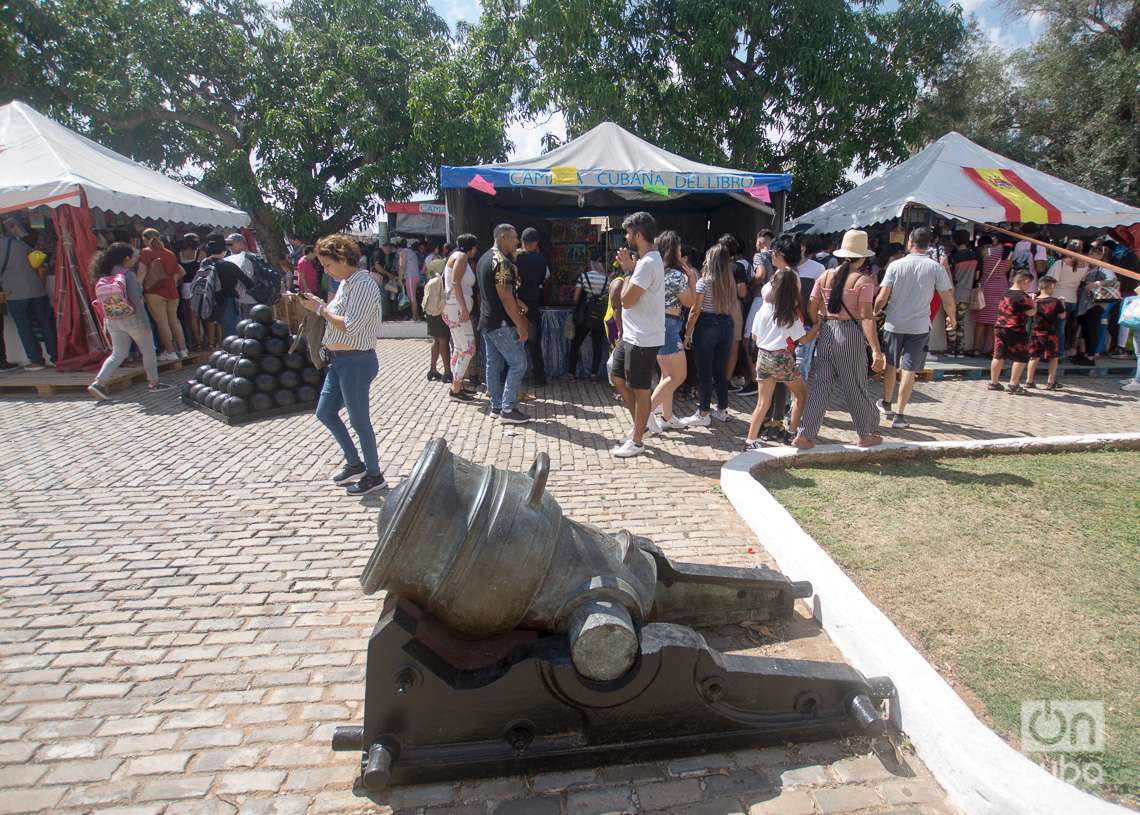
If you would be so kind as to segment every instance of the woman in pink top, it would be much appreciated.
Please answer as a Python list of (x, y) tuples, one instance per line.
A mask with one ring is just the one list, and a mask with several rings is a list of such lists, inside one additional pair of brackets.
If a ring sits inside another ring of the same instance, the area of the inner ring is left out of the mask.
[(799, 431), (792, 444), (801, 449), (813, 447), (835, 387), (840, 390), (858, 435), (858, 446), (865, 447), (881, 444), (883, 438), (876, 433), (880, 415), (867, 391), (866, 349), (869, 345), (873, 353), (871, 370), (880, 371), (885, 368), (885, 358), (880, 348), (873, 313), (873, 303), (876, 287), (874, 277), (864, 269), (865, 259), (871, 256), (865, 231), (850, 230), (844, 236), (841, 248), (832, 253), (844, 261), (836, 268), (825, 271), (815, 282), (810, 299), (809, 311), (812, 322), (821, 325), (813, 363), (809, 373), (807, 401)]

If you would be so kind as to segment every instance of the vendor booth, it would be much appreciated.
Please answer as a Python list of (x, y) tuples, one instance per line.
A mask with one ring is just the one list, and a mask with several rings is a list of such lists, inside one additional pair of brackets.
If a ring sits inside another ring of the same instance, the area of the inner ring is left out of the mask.
[(445, 203), (436, 201), (392, 202), (385, 201), (383, 205), (387, 217), (388, 235), (393, 238), (398, 237), (429, 240), (433, 239), (444, 240), (447, 233), (447, 211)]
[[(848, 229), (866, 229), (880, 242), (903, 242), (909, 230), (919, 226), (933, 226), (936, 235), (948, 236), (955, 228), (973, 232), (974, 224), (1009, 224), (1034, 223), (1046, 228), (1053, 239), (1069, 234), (1101, 234), (1112, 229), (1140, 223), (1140, 210), (989, 151), (954, 131), (934, 142), (913, 157), (794, 220), (790, 227), (808, 233), (837, 235)], [(929, 348), (934, 351), (946, 350), (945, 320), (934, 319)], [(974, 330), (970, 319), (966, 332)]]
[(650, 211), (661, 230), (674, 229), (685, 243), (704, 249), (726, 232), (738, 237), (748, 251), (761, 228), (780, 229), (792, 176), (730, 169), (695, 162), (659, 148), (608, 121), (543, 156), (490, 165), (441, 168), (441, 186), (445, 195), (449, 241), (466, 232), (479, 236), (481, 248), (489, 247), (494, 225), (511, 222), (518, 230), (535, 227), (552, 271), (543, 326), (543, 345), (549, 374), (556, 376), (564, 371), (566, 354), (560, 336), (569, 316), (575, 283), (593, 256), (608, 266), (617, 247), (625, 242), (619, 227), (624, 216), (637, 211)]
[[(215, 229), (241, 229), (249, 223), (248, 215), (183, 185), (74, 132), (18, 101), (0, 107), (0, 216), (20, 222), (10, 224), (10, 231), (21, 232), (49, 257), (48, 289), (55, 312), (59, 370), (78, 370), (93, 364), (106, 354), (90, 305), (94, 297), (87, 271), (92, 256), (98, 248), (120, 234), (135, 235), (145, 226), (170, 227), (174, 235), (202, 226)], [(6, 347), (11, 361), (22, 361), (24, 353), (11, 319), (5, 319)]]

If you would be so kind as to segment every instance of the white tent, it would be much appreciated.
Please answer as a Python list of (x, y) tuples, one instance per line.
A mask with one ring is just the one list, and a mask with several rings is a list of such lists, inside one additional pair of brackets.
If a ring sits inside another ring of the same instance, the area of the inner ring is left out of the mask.
[(248, 215), (181, 184), (74, 132), (46, 117), (22, 102), (16, 101), (0, 107), (0, 212), (39, 206), (80, 205), (80, 191), (85, 193), (89, 207), (150, 219), (227, 228), (245, 227), (250, 221)]
[[(796, 219), (795, 224), (810, 225), (807, 232), (830, 233), (869, 226), (900, 217), (907, 205), (921, 205), (944, 216), (962, 220), (989, 223), (1035, 221), (1097, 228), (1140, 223), (1140, 210), (1008, 159), (980, 146), (954, 131), (934, 142), (913, 157)], [(994, 186), (979, 182), (971, 171), (1002, 171), (1013, 179), (999, 178)], [(1052, 213), (1050, 217), (1021, 217), (1030, 213), (1017, 207), (1018, 199), (1029, 210)], [(1011, 193), (1011, 199), (1003, 196), (1003, 189)]]

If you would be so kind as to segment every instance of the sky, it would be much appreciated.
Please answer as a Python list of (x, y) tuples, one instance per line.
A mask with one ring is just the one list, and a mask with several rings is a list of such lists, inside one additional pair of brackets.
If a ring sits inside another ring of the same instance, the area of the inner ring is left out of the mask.
[[(1043, 18), (1012, 18), (997, 0), (957, 0), (967, 14), (974, 14), (986, 36), (996, 45), (1005, 50), (1014, 50), (1029, 44), (1042, 32), (1045, 22)], [(546, 133), (551, 131), (563, 139), (566, 134), (565, 123), (560, 113), (556, 112), (549, 118), (532, 123), (516, 123), (508, 128), (508, 136), (514, 146), (509, 159), (529, 158), (541, 154), (541, 138)], [(479, 0), (431, 0), (431, 4), (453, 29), (458, 20), (477, 21), (480, 10)], [(949, 5), (949, 0), (940, 0), (945, 5)], [(864, 179), (855, 177), (857, 183)], [(885, 7), (892, 5), (888, 0)]]

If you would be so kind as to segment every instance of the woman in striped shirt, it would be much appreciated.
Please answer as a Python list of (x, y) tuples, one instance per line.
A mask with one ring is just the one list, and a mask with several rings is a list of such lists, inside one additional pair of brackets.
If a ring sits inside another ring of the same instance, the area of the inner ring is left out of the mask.
[[(361, 252), (355, 240), (343, 235), (329, 235), (317, 241), (316, 251), (326, 273), (340, 284), (328, 305), (311, 293), (302, 294), (301, 305), (327, 322), (320, 355), (327, 361), (326, 375), (316, 410), (316, 416), (330, 431), (344, 452), (346, 464), (333, 478), (334, 484), (347, 485), (346, 492), (351, 495), (364, 495), (387, 486), (379, 464), (376, 440), (369, 413), (369, 387), (379, 371), (375, 345), (381, 318), (381, 291), (366, 269), (358, 269)], [(360, 443), (359, 454), (339, 413), (345, 406)]]

